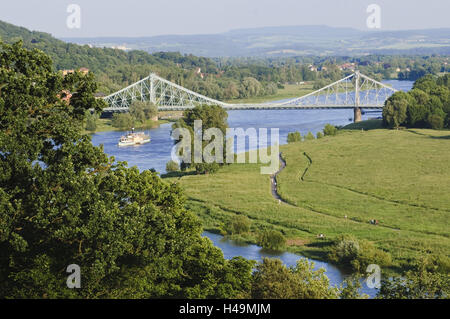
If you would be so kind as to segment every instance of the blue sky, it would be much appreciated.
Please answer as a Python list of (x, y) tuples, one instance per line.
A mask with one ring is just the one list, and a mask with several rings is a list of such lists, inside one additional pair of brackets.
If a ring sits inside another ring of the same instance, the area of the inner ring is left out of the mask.
[[(326, 25), (340, 27), (352, 27), (360, 29), (367, 29), (366, 20), (369, 14), (365, 12), (368, 5), (374, 3), (381, 7), (381, 30), (436, 28), (450, 27), (448, 15), (450, 11), (450, 0), (444, 0), (274, 0), (127, 0), (1, 0), (0, 5), (0, 20), (23, 26), (33, 30), (45, 31), (59, 37), (129, 36), (147, 36), (171, 34), (204, 34), (225, 32), (232, 29), (271, 26), (302, 25)], [(71, 29), (66, 26), (67, 13), (66, 9), (69, 4), (78, 4), (81, 9), (81, 29)]]

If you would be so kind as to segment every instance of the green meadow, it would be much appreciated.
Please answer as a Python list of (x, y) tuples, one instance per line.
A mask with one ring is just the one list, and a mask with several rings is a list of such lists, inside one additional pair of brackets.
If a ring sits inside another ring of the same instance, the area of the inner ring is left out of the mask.
[[(278, 176), (278, 192), (286, 203), (274, 199), (271, 192), (270, 176), (260, 174), (260, 164), (236, 164), (226, 165), (217, 174), (203, 175), (186, 175), (168, 178), (181, 184), (188, 198), (188, 205), (201, 219), (206, 230), (224, 233), (224, 229), (239, 215), (246, 215), (252, 222), (249, 232), (231, 237), (246, 242), (255, 243), (262, 229), (272, 229), (280, 231), (287, 239), (287, 250), (299, 253), (310, 258), (325, 260), (333, 240), (344, 234), (350, 234), (358, 238), (370, 241), (378, 248), (391, 254), (393, 261), (390, 271), (398, 272), (408, 268), (412, 262), (425, 252), (438, 256), (447, 266), (450, 254), (450, 233), (449, 229), (450, 201), (450, 131), (442, 131), (419, 129), (403, 130), (374, 129), (361, 131), (361, 124), (347, 127), (336, 136), (328, 136), (321, 139), (293, 143), (279, 147), (287, 165)], [(367, 123), (369, 128), (377, 128), (376, 123)], [(377, 226), (370, 223), (371, 219), (379, 220)]]

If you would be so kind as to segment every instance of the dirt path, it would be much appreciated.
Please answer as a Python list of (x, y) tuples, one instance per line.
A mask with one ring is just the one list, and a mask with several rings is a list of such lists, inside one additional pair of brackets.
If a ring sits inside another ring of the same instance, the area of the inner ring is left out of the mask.
[(277, 175), (285, 168), (286, 164), (286, 163), (282, 157), (282, 155), (280, 152), (279, 157), (281, 164), (281, 166), (277, 172), (270, 177), (271, 179), (271, 184), (272, 196), (277, 200), (284, 203), (289, 204), (278, 194), (277, 189)]

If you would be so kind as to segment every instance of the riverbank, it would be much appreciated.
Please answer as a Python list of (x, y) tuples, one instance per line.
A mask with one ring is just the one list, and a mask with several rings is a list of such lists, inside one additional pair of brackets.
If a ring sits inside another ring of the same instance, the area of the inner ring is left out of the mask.
[[(117, 128), (112, 126), (112, 119), (108, 118), (100, 118), (96, 120), (96, 130), (94, 131), (83, 130), (83, 134), (90, 134), (102, 132), (115, 131), (122, 131), (125, 129), (121, 128)], [(155, 128), (162, 124), (164, 124), (170, 122), (168, 119), (161, 119), (157, 121), (149, 120), (144, 123), (136, 125), (135, 129), (139, 130), (146, 129), (150, 129)]]
[[(450, 131), (416, 130), (357, 130), (344, 131), (334, 137), (283, 145), (280, 149), (287, 164), (277, 177), (277, 192), (287, 204), (272, 198), (271, 176), (260, 175), (259, 164), (234, 164), (223, 167), (216, 175), (189, 175), (177, 180), (185, 190), (188, 197), (188, 207), (202, 219), (205, 230), (223, 234), (224, 225), (235, 219), (236, 215), (246, 215), (252, 222), (249, 232), (231, 237), (246, 243), (256, 243), (260, 229), (274, 229), (280, 231), (287, 239), (287, 251), (294, 252), (309, 258), (328, 261), (328, 253), (334, 239), (343, 234), (349, 234), (372, 242), (376, 247), (390, 253), (393, 261), (388, 271), (399, 272), (406, 269), (427, 250), (438, 257), (443, 267), (447, 267), (450, 248), (448, 225), (450, 181), (448, 166), (450, 159)], [(378, 219), (379, 225), (371, 225), (370, 219)], [(311, 163), (305, 153), (311, 158)]]

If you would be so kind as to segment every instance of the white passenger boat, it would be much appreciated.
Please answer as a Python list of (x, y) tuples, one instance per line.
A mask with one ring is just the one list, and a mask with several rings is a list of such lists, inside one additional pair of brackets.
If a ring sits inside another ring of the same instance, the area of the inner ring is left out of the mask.
[(133, 131), (130, 133), (121, 137), (119, 141), (118, 146), (128, 146), (145, 144), (150, 142), (150, 136), (142, 132), (135, 133), (133, 128)]

